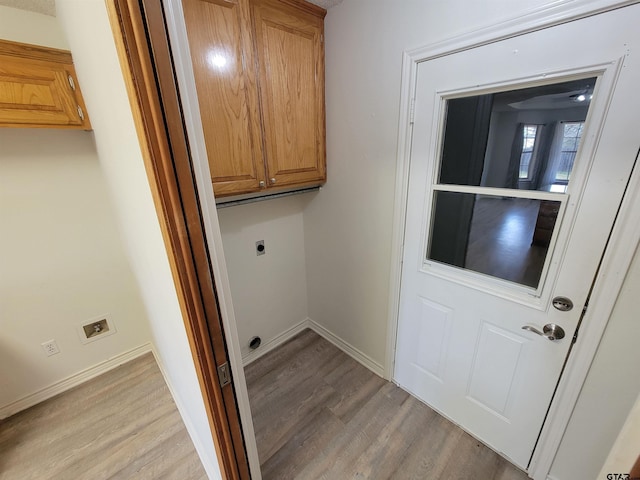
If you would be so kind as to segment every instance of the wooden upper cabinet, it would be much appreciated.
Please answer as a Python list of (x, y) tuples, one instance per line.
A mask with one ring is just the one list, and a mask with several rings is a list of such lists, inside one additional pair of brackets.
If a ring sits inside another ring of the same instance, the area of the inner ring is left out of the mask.
[(265, 136), (267, 175), (269, 183), (273, 186), (297, 185), (323, 182), (326, 178), (325, 142), (323, 18), (326, 11), (309, 4), (271, 0), (251, 0), (255, 25), (263, 124)]
[(325, 144), (323, 21), (325, 10), (300, 0), (183, 0), (183, 7), (208, 158), (214, 191), (217, 197), (323, 183), (326, 177)]
[(250, 29), (250, 12), (247, 0), (183, 0), (184, 13), (208, 158), (215, 195), (220, 196), (258, 191), (264, 183), (265, 176), (254, 58)]
[(91, 130), (91, 126), (79, 87), (70, 52), (61, 50), (0, 40), (0, 127), (45, 128), (65, 128)]

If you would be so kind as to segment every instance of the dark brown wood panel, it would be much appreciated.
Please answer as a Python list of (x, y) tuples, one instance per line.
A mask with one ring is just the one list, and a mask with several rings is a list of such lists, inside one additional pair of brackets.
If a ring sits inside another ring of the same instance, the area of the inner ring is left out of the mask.
[(217, 367), (228, 361), (226, 346), (210, 259), (208, 252), (179, 98), (161, 2), (157, 0), (108, 0), (110, 14), (145, 162), (180, 302), (186, 329), (217, 451), (219, 463), (224, 479), (250, 479), (249, 470), (233, 384), (220, 388)]

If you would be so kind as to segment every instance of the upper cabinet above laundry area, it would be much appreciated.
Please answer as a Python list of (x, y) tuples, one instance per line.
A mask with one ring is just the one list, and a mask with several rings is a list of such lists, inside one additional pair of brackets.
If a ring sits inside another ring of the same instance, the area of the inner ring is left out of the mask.
[(182, 0), (210, 171), (216, 197), (253, 193), (269, 194), (279, 191), (321, 185), (326, 179), (324, 75), (324, 9), (303, 1), (293, 0)]
[(77, 79), (71, 55), (68, 51), (15, 42), (0, 40), (0, 127), (43, 128), (57, 128), (91, 130), (91, 127)]

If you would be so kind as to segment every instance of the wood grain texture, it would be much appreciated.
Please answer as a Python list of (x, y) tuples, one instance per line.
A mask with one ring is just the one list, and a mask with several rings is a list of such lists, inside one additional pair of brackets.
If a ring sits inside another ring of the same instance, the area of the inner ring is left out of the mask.
[(12, 56), (25, 59), (26, 58), (48, 62), (55, 62), (63, 64), (68, 64), (72, 63), (72, 56), (69, 51), (47, 47), (10, 41), (4, 39), (0, 41), (0, 54), (5, 55)]
[(256, 70), (250, 31), (250, 14), (248, 0), (184, 0), (183, 5), (201, 117), (214, 192), (219, 196), (257, 191), (261, 189), (260, 182), (265, 180), (265, 172), (256, 80)]
[(249, 468), (233, 385), (220, 386), (217, 367), (228, 361), (215, 284), (207, 248), (197, 191), (192, 176), (192, 166), (175, 77), (163, 11), (161, 3), (151, 0), (109, 0), (107, 4), (143, 156), (175, 284), (187, 335), (211, 430), (222, 475), (224, 479), (244, 479), (250, 477)]
[(259, 71), (260, 98), (262, 111), (267, 171), (269, 186), (279, 186), (312, 182), (322, 183), (326, 178), (325, 140), (323, 15), (295, 5), (291, 2), (279, 2), (275, 0), (251, 0)]
[(263, 476), (264, 479), (443, 479), (526, 480), (526, 474), (401, 389), (377, 376), (312, 331), (306, 330), (285, 344), (255, 361), (245, 368)]
[[(69, 52), (17, 43), (0, 40), (0, 127), (35, 128), (65, 128), (89, 130), (91, 127)], [(68, 80), (70, 76), (73, 80), (73, 88)], [(82, 111), (82, 118), (79, 109)]]
[(146, 354), (77, 387), (0, 422), (0, 480), (27, 479), (47, 480), (52, 479), (96, 480), (103, 479), (145, 479), (205, 480), (207, 477), (162, 376), (151, 354)]
[(465, 267), (468, 269), (532, 287), (537, 288), (548, 250), (548, 246), (532, 244), (540, 200), (488, 197), (476, 199), (471, 223)]

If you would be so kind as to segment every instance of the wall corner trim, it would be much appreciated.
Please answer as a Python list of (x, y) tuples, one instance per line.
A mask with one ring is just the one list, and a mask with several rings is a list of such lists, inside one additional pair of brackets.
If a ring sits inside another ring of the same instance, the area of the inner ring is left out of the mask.
[(151, 351), (165, 383), (174, 402), (200, 460), (205, 471), (209, 479), (215, 480), (220, 478), (218, 465), (211, 462), (212, 457), (204, 445), (199, 436), (191, 434), (196, 431), (191, 420), (191, 416), (187, 414), (187, 409), (183, 403), (180, 396), (176, 392), (169, 376), (162, 361), (161, 357), (154, 346), (152, 344)]
[(115, 356), (54, 383), (44, 388), (6, 405), (0, 407), (0, 420), (4, 419), (42, 402), (90, 380), (115, 368), (136, 358), (152, 351), (152, 347), (151, 343), (146, 343)]
[(307, 328), (311, 328), (308, 317), (300, 322), (294, 325), (267, 342), (257, 349), (250, 352), (242, 356), (243, 364), (245, 367), (256, 360), (283, 344)]
[(331, 332), (313, 320), (309, 318), (307, 320), (309, 328), (314, 331), (341, 350), (380, 377), (384, 378), (384, 366)]
[(310, 329), (328, 341), (348, 355), (380, 377), (384, 378), (384, 369), (383, 365), (373, 359), (308, 317), (267, 342), (257, 350), (251, 352), (243, 356), (243, 366), (246, 366), (271, 351), (283, 344), (305, 329)]

